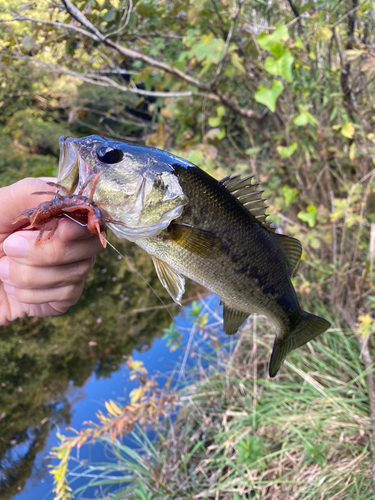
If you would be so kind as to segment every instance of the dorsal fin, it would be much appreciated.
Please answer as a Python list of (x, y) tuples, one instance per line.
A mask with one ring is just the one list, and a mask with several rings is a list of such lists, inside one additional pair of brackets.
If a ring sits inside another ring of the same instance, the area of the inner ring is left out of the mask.
[(288, 260), (289, 265), (291, 273), (291, 277), (294, 277), (297, 273), (301, 257), (302, 251), (302, 246), (299, 240), (295, 238), (280, 234), (275, 233), (274, 237), (275, 236), (279, 244), (283, 250)]
[(271, 223), (267, 222), (266, 219), (268, 215), (265, 212), (268, 207), (263, 204), (267, 200), (261, 196), (264, 191), (259, 189), (260, 183), (252, 183), (253, 175), (241, 179), (241, 175), (235, 175), (233, 176), (228, 176), (221, 180), (220, 182), (261, 224), (264, 227), (271, 232), (275, 232), (275, 227), (271, 226)]

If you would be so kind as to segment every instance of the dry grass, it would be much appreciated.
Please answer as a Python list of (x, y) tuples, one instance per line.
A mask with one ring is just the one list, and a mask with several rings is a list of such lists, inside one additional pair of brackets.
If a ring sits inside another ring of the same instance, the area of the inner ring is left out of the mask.
[[(199, 381), (185, 389), (186, 394), (181, 398), (184, 404), (176, 421), (171, 423), (169, 431), (162, 441), (159, 451), (163, 459), (159, 479), (170, 488), (171, 495), (163, 498), (219, 499), (224, 500), (255, 498), (264, 500), (285, 499), (360, 499), (373, 498), (370, 488), (371, 476), (370, 471), (368, 399), (362, 371), (358, 362), (358, 348), (354, 339), (337, 331), (332, 332), (309, 349), (305, 347), (292, 355), (276, 381), (265, 378), (269, 353), (262, 343), (254, 344), (254, 336), (247, 327), (234, 351), (226, 356), (219, 355), (215, 364), (211, 358), (206, 368), (199, 367)], [(257, 330), (272, 331), (267, 322), (261, 318), (257, 322)], [(333, 352), (336, 356), (336, 363), (331, 362)], [(322, 371), (322, 364), (326, 364), (326, 370)]]
[[(82, 464), (72, 475), (72, 483), (77, 478), (86, 478), (87, 484), (74, 493), (83, 495), (89, 486), (99, 487), (101, 498), (116, 500), (247, 500), (369, 500), (373, 498), (371, 486), (371, 427), (367, 381), (360, 357), (359, 345), (353, 333), (333, 328), (317, 340), (291, 353), (276, 379), (269, 379), (267, 374), (270, 349), (273, 339), (273, 328), (267, 319), (256, 316), (243, 330), (238, 340), (234, 339), (207, 354), (207, 350), (197, 354), (198, 330), (195, 325), (190, 347), (196, 363), (186, 376), (186, 386), (179, 391), (180, 407), (178, 415), (170, 415), (158, 429), (158, 439), (152, 442), (140, 428), (131, 435), (138, 441), (138, 449), (131, 449), (118, 441), (113, 442), (107, 437), (98, 439), (108, 446), (107, 453), (113, 453), (116, 463)], [(204, 326), (201, 330), (214, 338), (215, 332)], [(103, 489), (109, 486), (118, 488), (114, 494)]]

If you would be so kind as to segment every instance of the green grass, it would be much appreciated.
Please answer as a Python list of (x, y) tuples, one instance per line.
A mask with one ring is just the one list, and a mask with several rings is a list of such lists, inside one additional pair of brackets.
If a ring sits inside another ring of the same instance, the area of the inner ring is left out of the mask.
[[(239, 339), (217, 349), (209, 355), (201, 353), (198, 357), (196, 366), (188, 375), (189, 382), (180, 392), (180, 406), (177, 418), (164, 421), (159, 431), (159, 439), (152, 444), (142, 430), (132, 433), (138, 441), (139, 448), (136, 452), (118, 442), (112, 443), (107, 438), (102, 440), (113, 454), (116, 463), (94, 464), (78, 473), (80, 477), (88, 475), (87, 486), (117, 484), (120, 490), (114, 495), (103, 492), (102, 499), (183, 499), (242, 500), (250, 498), (261, 500), (285, 499), (290, 500), (365, 500), (373, 498), (370, 475), (369, 406), (365, 374), (359, 356), (359, 347), (353, 334), (333, 328), (319, 339), (292, 353), (274, 380), (267, 377), (268, 362), (273, 338), (273, 327), (264, 317), (256, 317), (244, 329)], [(115, 472), (122, 475), (123, 486), (113, 476)]]

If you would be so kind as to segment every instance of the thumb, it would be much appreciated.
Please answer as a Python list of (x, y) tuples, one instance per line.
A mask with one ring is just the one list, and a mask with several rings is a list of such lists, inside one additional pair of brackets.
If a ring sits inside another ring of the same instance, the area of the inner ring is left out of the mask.
[(40, 195), (31, 195), (36, 191), (49, 191), (54, 189), (46, 184), (47, 181), (55, 181), (55, 178), (26, 178), (9, 186), (0, 188), (0, 211), (1, 215), (0, 222), (0, 236), (2, 240), (16, 229), (25, 223), (25, 221), (13, 225), (12, 222), (22, 211), (35, 207), (42, 202), (50, 199), (51, 195), (46, 194)]

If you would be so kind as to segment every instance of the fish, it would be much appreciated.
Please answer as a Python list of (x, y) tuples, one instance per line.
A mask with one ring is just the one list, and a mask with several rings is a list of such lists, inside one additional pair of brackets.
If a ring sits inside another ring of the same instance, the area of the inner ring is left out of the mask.
[(263, 314), (271, 320), (277, 330), (269, 365), (269, 377), (275, 377), (287, 355), (324, 332), (331, 326), (326, 319), (304, 311), (300, 305), (291, 280), (297, 273), (303, 247), (298, 239), (277, 233), (267, 219), (265, 201), (259, 183), (254, 182), (254, 177), (228, 176), (221, 180), (217, 180), (191, 162), (159, 149), (117, 141), (95, 135), (76, 139), (65, 137), (60, 138), (60, 157), (57, 183), (72, 193), (81, 191), (90, 176), (101, 174), (91, 198), (116, 236), (135, 242), (151, 256), (159, 279), (174, 301), (181, 305), (186, 276), (220, 297), (223, 308), (223, 330), (228, 335), (234, 335), (252, 313)]

